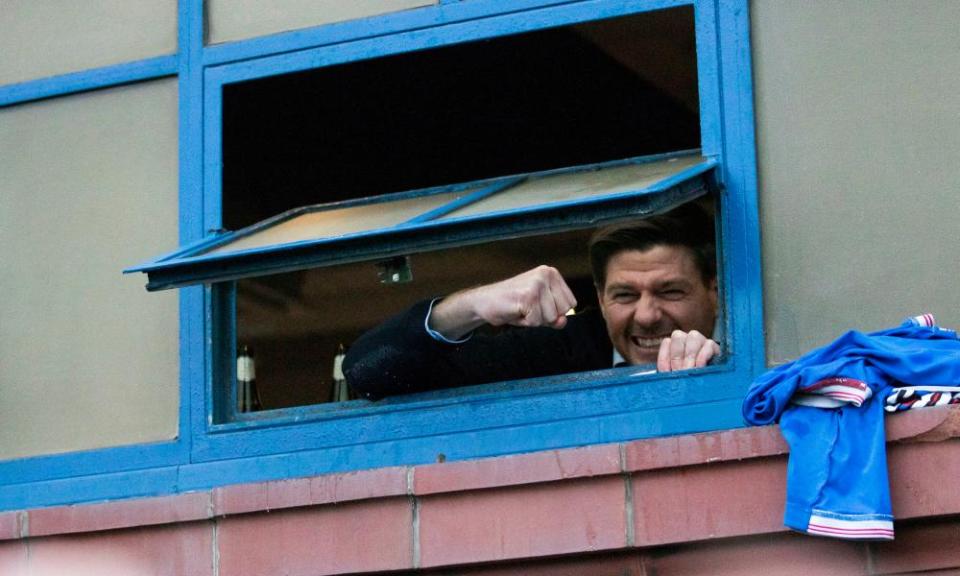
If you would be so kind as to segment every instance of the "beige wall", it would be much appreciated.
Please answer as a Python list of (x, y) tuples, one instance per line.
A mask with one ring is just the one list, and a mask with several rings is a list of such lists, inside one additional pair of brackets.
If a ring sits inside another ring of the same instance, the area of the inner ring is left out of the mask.
[(121, 269), (177, 246), (177, 81), (167, 79), (0, 109), (0, 345), (0, 459), (175, 438), (178, 420), (178, 312), (176, 292), (147, 294), (141, 275), (121, 276)]
[(789, 360), (851, 328), (877, 329), (898, 323), (906, 316), (932, 311), (945, 326), (960, 328), (960, 81), (960, 2), (953, 0), (865, 0), (833, 1), (755, 0), (751, 2), (768, 362), (776, 364)]
[(1, 0), (0, 5), (0, 85), (152, 57), (176, 53), (177, 37), (177, 0), (84, 0), (76, 2), (61, 0)]
[(436, 4), (437, 0), (272, 0), (207, 0), (207, 11), (209, 19), (208, 34), (208, 43), (214, 44), (266, 35), (330, 23), (344, 21)]

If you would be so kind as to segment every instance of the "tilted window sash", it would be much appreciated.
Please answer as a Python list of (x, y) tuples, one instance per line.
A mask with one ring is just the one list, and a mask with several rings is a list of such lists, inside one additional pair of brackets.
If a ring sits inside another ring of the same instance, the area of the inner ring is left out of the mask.
[(695, 151), (652, 156), (385, 195), (294, 209), (237, 231), (210, 236), (197, 243), (123, 271), (147, 273), (149, 291), (247, 278), (337, 264), (384, 258), (489, 241), (587, 227), (618, 219), (644, 217), (665, 212), (706, 193), (714, 180), (717, 161)]

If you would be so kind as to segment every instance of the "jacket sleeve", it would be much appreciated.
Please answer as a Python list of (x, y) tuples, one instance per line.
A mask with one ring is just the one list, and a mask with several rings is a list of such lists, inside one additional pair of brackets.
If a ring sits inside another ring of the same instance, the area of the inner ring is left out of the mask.
[[(424, 324), (431, 301), (423, 301), (362, 335), (350, 348), (344, 362), (344, 373), (349, 385), (363, 398), (376, 399), (392, 395), (510, 380), (552, 375), (598, 368), (604, 355), (609, 366), (609, 345), (597, 352), (597, 332), (584, 318), (569, 322), (565, 330), (546, 328), (505, 329), (493, 334), (476, 333), (464, 343), (454, 344), (438, 341), (426, 332)], [(599, 337), (606, 339), (601, 323)]]

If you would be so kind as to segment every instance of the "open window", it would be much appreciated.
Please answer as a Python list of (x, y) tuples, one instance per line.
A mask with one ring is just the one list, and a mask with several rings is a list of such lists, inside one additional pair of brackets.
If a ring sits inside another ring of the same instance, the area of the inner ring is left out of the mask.
[[(361, 333), (418, 299), (505, 277), (543, 263), (563, 266), (582, 303), (595, 300), (585, 257), (586, 240), (596, 225), (659, 213), (708, 193), (716, 162), (692, 150), (700, 146), (693, 8), (684, 7), (549, 29), (229, 84), (223, 86), (223, 221), (226, 232), (135, 269), (148, 273), (150, 290), (218, 282), (220, 329), (215, 379), (216, 421), (233, 421), (241, 412), (318, 404), (347, 398), (337, 381), (338, 353)], [(255, 360), (256, 398), (251, 398), (246, 373)], [(240, 349), (244, 357), (237, 365), (232, 356)]]
[[(132, 269), (147, 273), (150, 290), (207, 284), (207, 420), (215, 431), (238, 430), (255, 421), (300, 422), (308, 412), (321, 419), (334, 415), (433, 405), (429, 398), (397, 399), (372, 407), (364, 401), (334, 403), (336, 354), (359, 334), (418, 299), (502, 278), (544, 262), (559, 266), (583, 303), (595, 298), (586, 259), (586, 240), (597, 225), (663, 213), (690, 200), (706, 204), (715, 212), (719, 231), (725, 229), (724, 167), (718, 133), (716, 70), (708, 29), (694, 23), (702, 8), (681, 2), (677, 7), (638, 13), (625, 3), (609, 2), (613, 10), (591, 16), (589, 7), (543, 9), (545, 23), (532, 26), (518, 15), (507, 23), (421, 38), (414, 32), (389, 40), (230, 64), (206, 69), (205, 184), (211, 194), (205, 219), (212, 231), (207, 238)], [(359, 442), (418, 436), (418, 416), (408, 411), (401, 433), (381, 418), (375, 427), (360, 418), (339, 420), (342, 434)], [(238, 404), (237, 347), (254, 350), (262, 412)], [(619, 386), (624, 373), (568, 379), (557, 391)], [(701, 398), (709, 402), (734, 398), (738, 384), (711, 387)], [(212, 435), (196, 445), (228, 455), (237, 450)], [(522, 402), (489, 386), (466, 395)], [(721, 286), (728, 291), (731, 268), (720, 239)], [(647, 411), (645, 400), (616, 406), (616, 410)], [(611, 408), (595, 402), (576, 411), (609, 413)], [(469, 423), (481, 427), (508, 423), (498, 417)], [(678, 406), (697, 391), (675, 395)], [(257, 452), (271, 452), (264, 435)], [(317, 446), (301, 437), (302, 448)], [(721, 313), (731, 304), (725, 295)], [(450, 430), (465, 426), (460, 418)], [(452, 423), (457, 410), (447, 409)]]
[[(260, 364), (256, 403), (238, 388), (223, 387), (220, 402), (223, 420), (235, 417), (233, 397), (241, 412), (348, 399), (337, 389), (336, 354), (363, 332), (417, 300), (508, 277), (545, 262), (563, 269), (581, 303), (595, 301), (585, 250), (590, 233), (598, 225), (656, 215), (707, 195), (714, 188), (716, 162), (695, 151), (606, 163), (298, 208), (235, 232), (223, 234), (135, 269), (147, 273), (151, 290), (184, 286), (202, 282), (222, 284), (225, 323), (220, 337), (224, 349), (260, 350)], [(230, 360), (220, 370), (223, 382), (248, 381), (249, 377), (230, 372)]]

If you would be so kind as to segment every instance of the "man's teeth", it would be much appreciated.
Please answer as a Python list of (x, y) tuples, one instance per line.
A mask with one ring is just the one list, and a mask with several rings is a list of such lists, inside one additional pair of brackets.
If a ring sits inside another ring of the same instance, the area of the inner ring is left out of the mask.
[(640, 347), (659, 347), (661, 342), (663, 338), (659, 337), (651, 338), (635, 337), (631, 337), (634, 344)]

